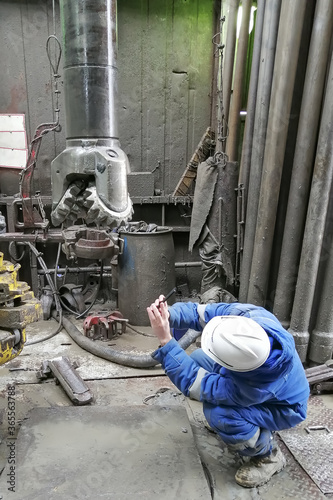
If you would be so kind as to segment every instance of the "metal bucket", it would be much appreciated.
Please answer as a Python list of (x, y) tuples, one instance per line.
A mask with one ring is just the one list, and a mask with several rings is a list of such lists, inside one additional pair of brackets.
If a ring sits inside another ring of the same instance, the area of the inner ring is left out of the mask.
[[(175, 285), (175, 259), (172, 232), (171, 228), (161, 227), (155, 232), (130, 232), (124, 231), (120, 232), (120, 238), (124, 240), (123, 249), (118, 259), (118, 307), (124, 317), (128, 319), (130, 324), (141, 326), (150, 326), (149, 320), (146, 308), (161, 294), (166, 295)], [(167, 302), (171, 304), (175, 298), (171, 297)]]

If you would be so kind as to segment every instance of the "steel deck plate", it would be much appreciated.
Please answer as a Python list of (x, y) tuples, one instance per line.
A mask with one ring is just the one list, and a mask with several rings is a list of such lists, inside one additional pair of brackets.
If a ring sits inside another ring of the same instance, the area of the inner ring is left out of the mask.
[(10, 471), (7, 465), (1, 476), (0, 491), (12, 500), (54, 500), (59, 499), (74, 500), (142, 498), (156, 498), (168, 500), (172, 498), (190, 498), (194, 500), (211, 498), (210, 492), (195, 444), (189, 421), (185, 409), (179, 406), (168, 407), (146, 406), (124, 406), (118, 407), (101, 406), (97, 407), (77, 407), (37, 408), (32, 410), (20, 430), (17, 441), (13, 446), (16, 450), (15, 493), (8, 491), (7, 476)]
[(333, 448), (333, 411), (327, 408), (318, 397), (311, 397), (309, 403), (309, 409), (306, 423), (303, 423), (295, 428), (279, 432), (280, 437), (298, 462), (325, 495), (333, 493), (333, 456), (332, 452)]

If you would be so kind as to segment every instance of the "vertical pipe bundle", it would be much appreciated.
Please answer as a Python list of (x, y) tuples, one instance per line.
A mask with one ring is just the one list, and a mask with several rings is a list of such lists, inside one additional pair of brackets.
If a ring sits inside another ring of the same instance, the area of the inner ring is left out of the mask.
[(331, 188), (333, 169), (333, 54), (332, 54), (324, 101), (314, 170), (303, 242), (301, 257), (289, 331), (293, 334), (302, 361), (305, 361), (309, 339), (309, 329), (313, 300), (317, 277), (328, 205)]
[(242, 19), (237, 51), (233, 92), (229, 120), (229, 134), (227, 138), (226, 151), (229, 161), (238, 161), (238, 146), (239, 140), (240, 118), (243, 84), (244, 86), (244, 77), (246, 66), (246, 61), (249, 33), (249, 24), (252, 2), (252, 0), (243, 0), (242, 7)]
[[(235, 52), (238, 8), (240, 0), (230, 0), (229, 11), (227, 18), (227, 33), (225, 47), (225, 58), (223, 68), (223, 96), (225, 125), (228, 121), (229, 117), (230, 102), (233, 75)], [(222, 135), (226, 138), (228, 130), (226, 125)]]
[(333, 238), (331, 244), (324, 282), (324, 285), (321, 293), (319, 309), (315, 328), (311, 334), (309, 348), (309, 357), (310, 361), (321, 364), (332, 358), (333, 350), (333, 267)]
[[(280, 260), (279, 271), (274, 306), (274, 312), (283, 323), (289, 323), (292, 308), (305, 221), (318, 132), (321, 107), (333, 24), (333, 12), (331, 0), (318, 0), (316, 7), (315, 15), (311, 38), (298, 130), (289, 195), (287, 212)], [(309, 117), (311, 117), (311, 126), (309, 126)]]
[(245, 189), (245, 197), (244, 204), (246, 200), (251, 163), (251, 155), (253, 140), (255, 113), (257, 96), (260, 61), (263, 30), (264, 17), (266, 0), (258, 0), (258, 4), (256, 21), (252, 63), (248, 97), (246, 118), (243, 142), (239, 176), (239, 184), (243, 185)]
[(245, 232), (243, 256), (241, 269), (239, 297), (241, 302), (246, 302), (247, 298), (253, 251), (261, 180), (269, 107), (277, 38), (281, 5), (281, 0), (271, 0), (266, 3), (265, 9), (259, 72), (255, 116), (251, 161), (251, 169), (249, 179), (247, 202)]
[(283, 166), (286, 141), (299, 52), (306, 4), (303, 0), (295, 0), (291, 2), (282, 0), (281, 17), (284, 23), (280, 23), (275, 61), (268, 123), (258, 213), (256, 232), (248, 295), (248, 301), (260, 305), (264, 304), (266, 295), (273, 241), (281, 178)]

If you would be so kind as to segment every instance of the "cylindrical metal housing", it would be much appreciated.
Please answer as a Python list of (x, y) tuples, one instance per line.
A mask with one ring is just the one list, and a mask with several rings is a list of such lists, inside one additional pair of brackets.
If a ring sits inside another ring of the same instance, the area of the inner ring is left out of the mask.
[[(118, 307), (122, 314), (129, 320), (130, 324), (141, 326), (149, 326), (149, 320), (146, 308), (162, 294), (166, 295), (175, 285), (175, 263), (174, 246), (171, 228), (161, 228), (156, 232), (133, 232), (121, 231), (120, 236), (124, 241), (122, 251), (118, 258)], [(167, 302), (172, 304), (174, 300), (172, 296)]]
[(80, 0), (79, 2), (70, 0), (60, 0), (62, 26), (64, 41), (64, 85), (66, 120), (66, 139), (85, 138), (118, 138), (116, 114), (117, 76), (116, 56), (117, 52), (116, 7), (116, 0)]

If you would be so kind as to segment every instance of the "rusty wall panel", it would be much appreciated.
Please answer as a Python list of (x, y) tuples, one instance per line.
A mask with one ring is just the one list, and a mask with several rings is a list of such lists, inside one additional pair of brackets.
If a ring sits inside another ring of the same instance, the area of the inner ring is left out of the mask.
[[(119, 133), (122, 147), (129, 156), (132, 171), (155, 171), (155, 188), (164, 189), (167, 194), (172, 192), (210, 120), (210, 100), (212, 65), (213, 0), (120, 0), (118, 6)], [(53, 119), (53, 97), (51, 83), (51, 74), (45, 48), (47, 36), (53, 33), (52, 0), (0, 0), (0, 39), (2, 70), (0, 74), (0, 112), (25, 113), (29, 140), (39, 124)], [(50, 161), (65, 148), (63, 94), (61, 94), (61, 107), (60, 120), (64, 130), (59, 134), (50, 133), (43, 140), (37, 165), (35, 189), (41, 189), (43, 195), (50, 194)], [(61, 37), (58, 0), (56, 0), (56, 33)], [(12, 194), (18, 191), (17, 173), (11, 186)], [(0, 171), (0, 181), (5, 177)], [(64, 87), (60, 79), (60, 91)]]

